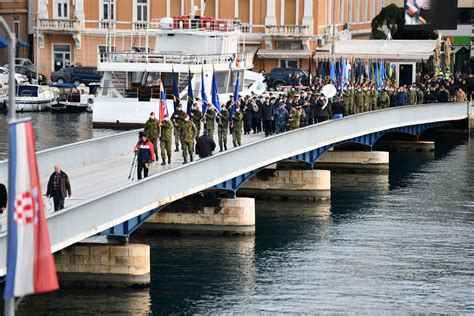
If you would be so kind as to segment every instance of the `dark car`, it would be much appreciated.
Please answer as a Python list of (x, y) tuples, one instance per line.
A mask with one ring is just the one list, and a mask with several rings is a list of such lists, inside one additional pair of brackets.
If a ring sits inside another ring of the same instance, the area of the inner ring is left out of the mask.
[[(16, 67), (15, 65), (15, 72), (23, 75), (27, 77), (30, 83), (34, 82), (31, 80), (36, 80), (37, 76), (37, 72), (33, 70), (35, 66), (21, 66), (17, 65)], [(48, 82), (47, 77), (42, 74), (38, 74), (38, 84), (47, 84)]]
[(76, 86), (82, 83), (87, 84), (94, 82), (99, 82), (102, 77), (102, 73), (98, 72), (96, 67), (67, 67), (51, 73), (51, 81), (59, 83), (72, 83), (76, 85)]
[(283, 86), (293, 86), (298, 85), (297, 77), (301, 79), (301, 85), (309, 85), (309, 78), (308, 74), (304, 71), (300, 69), (296, 68), (286, 68), (278, 67), (272, 69), (267, 78), (267, 83), (268, 87), (279, 90)]

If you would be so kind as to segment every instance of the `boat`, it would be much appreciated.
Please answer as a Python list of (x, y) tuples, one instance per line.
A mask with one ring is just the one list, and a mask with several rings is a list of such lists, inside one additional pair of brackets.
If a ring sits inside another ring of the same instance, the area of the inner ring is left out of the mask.
[(93, 97), (86, 93), (85, 90), (78, 87), (71, 83), (59, 83), (52, 85), (52, 87), (58, 89), (57, 96), (56, 100), (52, 102), (51, 107), (51, 112), (70, 113), (78, 113), (83, 112), (90, 111), (93, 101)]
[[(252, 82), (248, 73), (253, 67), (253, 53), (247, 52), (240, 46), (239, 42), (242, 35), (239, 20), (224, 20), (205, 17), (180, 16), (172, 18), (164, 18), (148, 23), (140, 35), (146, 46), (143, 51), (109, 51), (101, 54), (101, 60), (98, 65), (98, 70), (104, 73), (94, 102), (93, 119), (93, 126), (113, 128), (134, 127), (142, 127), (151, 112), (157, 112), (160, 104), (160, 82), (164, 86), (167, 93), (167, 105), (169, 114), (173, 113), (174, 103), (171, 92), (174, 80), (184, 111), (187, 107), (187, 98), (188, 82), (190, 79), (194, 97), (201, 97), (201, 78), (203, 78), (206, 92), (209, 102), (211, 98), (211, 88), (212, 78), (215, 73), (218, 85), (218, 92), (221, 103), (226, 102), (234, 91), (238, 74), (240, 74), (240, 92), (244, 94), (243, 87), (248, 88)], [(156, 38), (155, 47), (148, 47), (150, 37)]]
[(45, 111), (50, 109), (51, 101), (52, 103), (55, 98), (54, 92), (45, 86), (35, 85), (21, 85), (16, 88), (16, 112), (28, 112)]

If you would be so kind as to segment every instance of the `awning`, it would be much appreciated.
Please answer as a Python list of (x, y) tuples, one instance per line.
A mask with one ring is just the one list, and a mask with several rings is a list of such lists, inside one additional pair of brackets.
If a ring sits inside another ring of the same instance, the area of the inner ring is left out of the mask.
[(0, 48), (7, 48), (8, 46), (8, 42), (1, 34), (0, 36)]
[(19, 38), (17, 38), (17, 40), (15, 41), (17, 41), (16, 45), (19, 47), (23, 47), (25, 48), (30, 46), (28, 42)]
[[(436, 44), (436, 40), (347, 40), (343, 41), (336, 41), (334, 57), (350, 57), (376, 59), (402, 60), (407, 61), (417, 61), (426, 60), (433, 55)], [(315, 59), (328, 56), (331, 57), (331, 43), (317, 49)]]
[(295, 58), (299, 59), (301, 58), (305, 59), (309, 59), (311, 55), (311, 51), (309, 50), (283, 50), (263, 49), (259, 49), (257, 53), (257, 56), (261, 58), (279, 58), (277, 59), (284, 58), (282, 59)]

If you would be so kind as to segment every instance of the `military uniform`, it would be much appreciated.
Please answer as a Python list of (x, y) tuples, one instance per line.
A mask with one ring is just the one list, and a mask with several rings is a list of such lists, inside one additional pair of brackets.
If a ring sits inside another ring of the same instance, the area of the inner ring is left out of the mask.
[(205, 114), (205, 128), (208, 132), (210, 137), (213, 138), (215, 126), (214, 122), (216, 117), (216, 114), (214, 110), (209, 108), (209, 105), (208, 107)]
[(382, 91), (380, 94), (379, 92), (378, 101), (379, 108), (384, 109), (389, 107), (390, 105), (390, 98), (386, 91)]
[(187, 163), (187, 159), (188, 153), (191, 161), (193, 161), (194, 145), (194, 141), (196, 137), (197, 131), (197, 129), (193, 122), (188, 120), (189, 121), (185, 121), (182, 125), (180, 137), (181, 142), (182, 146), (182, 154), (184, 161), (183, 163)]
[(146, 134), (151, 143), (153, 144), (156, 157), (157, 159), (158, 157), (157, 142), (160, 132), (160, 126), (159, 122), (156, 118), (150, 117), (145, 124), (144, 131)]
[(229, 119), (230, 115), (229, 111), (225, 108), (222, 108), (222, 109), (219, 116), (218, 115), (216, 119), (218, 122), (218, 141), (220, 149), (221, 152), (223, 149), (227, 150), (227, 137), (229, 126)]
[(287, 110), (283, 107), (281, 108), (277, 108), (274, 113), (275, 119), (276, 130), (276, 134), (278, 134), (282, 133), (286, 131), (286, 126), (289, 116), (289, 114)]
[(233, 142), (234, 147), (241, 146), (241, 138), (243, 127), (243, 113), (239, 111), (236, 111), (233, 116), (232, 124), (232, 128)]
[(293, 130), (299, 128), (300, 124), (300, 113), (297, 109), (293, 107), (290, 112), (289, 120), (289, 124), (290, 130)]
[(378, 108), (378, 95), (379, 95), (378, 91), (371, 91), (372, 93), (372, 105), (371, 109), (373, 110), (377, 110)]
[(184, 116), (186, 113), (182, 110), (177, 109), (172, 115), (172, 119), (174, 127), (175, 147), (176, 147), (175, 151), (179, 151), (180, 132), (182, 124), (184, 121)]
[(417, 103), (417, 94), (415, 90), (410, 89), (408, 92), (408, 99), (409, 105), (416, 105)]
[(355, 92), (354, 98), (355, 108), (354, 107), (355, 112), (354, 114), (362, 113), (364, 109), (364, 92), (359, 90)]
[(418, 89), (420, 90), (417, 90), (417, 102), (418, 104), (422, 104), (424, 101), (424, 91), (423, 93), (422, 89)]
[(343, 103), (344, 107), (346, 110), (348, 115), (350, 115), (354, 114), (353, 111), (353, 92), (350, 90), (346, 90), (343, 94)]
[(197, 130), (196, 141), (198, 137), (199, 137), (201, 128), (202, 112), (197, 108), (196, 108), (191, 111), (191, 115), (193, 123), (194, 123)]
[(163, 120), (161, 124), (160, 143), (161, 154), (162, 160), (162, 165), (166, 165), (165, 164), (166, 155), (168, 158), (168, 164), (172, 163), (171, 162), (172, 148), (172, 142), (173, 124), (168, 120)]

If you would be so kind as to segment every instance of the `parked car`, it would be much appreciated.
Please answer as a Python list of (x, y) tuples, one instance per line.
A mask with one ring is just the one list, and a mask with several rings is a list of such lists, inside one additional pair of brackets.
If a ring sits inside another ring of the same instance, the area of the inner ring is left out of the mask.
[(19, 73), (27, 77), (28, 81), (31, 83), (36, 83), (40, 85), (48, 83), (48, 79), (45, 75), (41, 74), (38, 75), (38, 82), (35, 82), (37, 77), (37, 73), (32, 69), (35, 69), (34, 65), (30, 66), (15, 66), (15, 69), (16, 73)]
[[(0, 81), (8, 83), (9, 78), (9, 69), (4, 67), (0, 67)], [(28, 82), (28, 78), (25, 76), (21, 74), (17, 73), (15, 73), (15, 78), (16, 84), (23, 84), (27, 82)]]
[(267, 77), (267, 83), (268, 87), (278, 90), (283, 86), (293, 86), (297, 84), (296, 77), (297, 75), (301, 80), (301, 85), (309, 85), (309, 77), (306, 71), (296, 68), (290, 68), (276, 67), (271, 70)]
[(102, 73), (98, 72), (96, 67), (67, 67), (51, 73), (51, 81), (59, 83), (72, 83), (77, 86), (82, 83), (87, 84), (94, 82), (99, 82), (102, 77)]
[[(34, 66), (30, 59), (26, 58), (15, 58), (15, 66), (30, 67)], [(8, 64), (5, 64), (4, 67), (8, 68)]]

